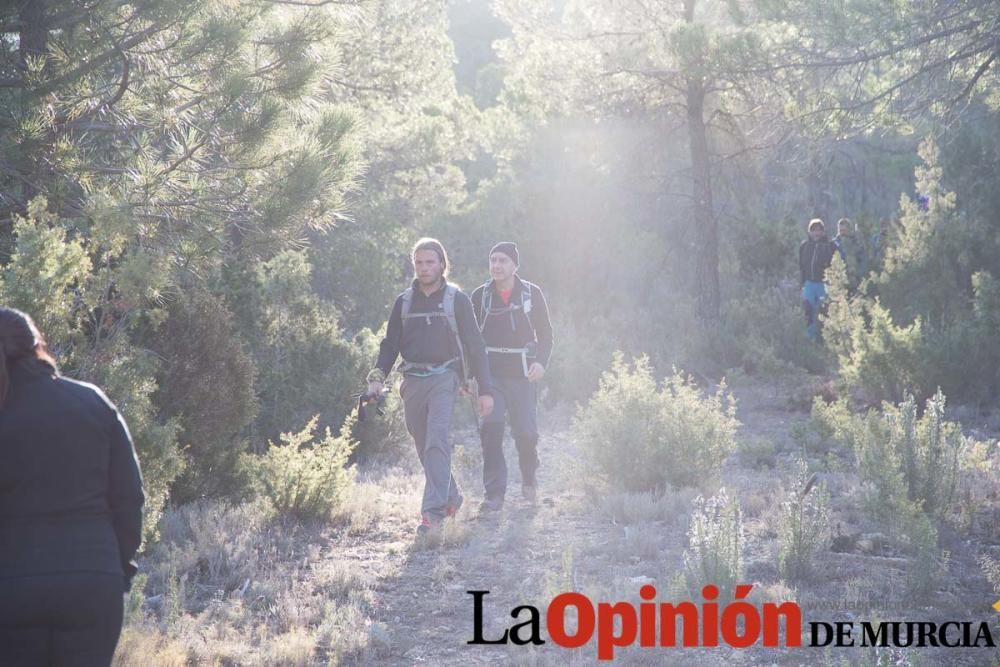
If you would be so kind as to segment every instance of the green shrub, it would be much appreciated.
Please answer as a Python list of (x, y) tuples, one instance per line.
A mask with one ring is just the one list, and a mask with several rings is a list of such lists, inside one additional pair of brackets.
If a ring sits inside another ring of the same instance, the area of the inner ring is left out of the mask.
[(966, 315), (968, 281), (974, 270), (970, 261), (975, 255), (970, 249), (994, 236), (987, 226), (958, 213), (956, 193), (946, 190), (937, 145), (931, 137), (921, 143), (918, 151), (923, 163), (915, 168), (916, 189), (926, 198), (924, 206), (905, 195), (900, 199), (900, 227), (897, 242), (887, 247), (884, 272), (877, 278), (877, 288), (886, 307), (891, 310), (897, 322), (907, 324), (919, 318), (927, 325), (936, 328), (958, 317)]
[(255, 366), (235, 327), (232, 316), (221, 299), (201, 289), (191, 289), (169, 305), (165, 321), (143, 338), (144, 347), (155, 351), (161, 360), (155, 401), (162, 415), (178, 420), (181, 429), (180, 440), (187, 464), (183, 473), (170, 490), (176, 503), (203, 497), (240, 496), (246, 484), (239, 466), (239, 455), (247, 449), (246, 432), (255, 417), (256, 401), (254, 390)]
[(836, 449), (845, 450), (848, 457), (852, 455), (850, 448), (843, 445), (848, 439), (847, 434), (852, 423), (852, 416), (846, 399), (844, 398), (828, 403), (820, 396), (814, 396), (809, 420), (794, 424), (790, 433), (801, 448), (802, 456), (806, 458), (812, 455), (825, 455)]
[(339, 315), (333, 304), (317, 297), (311, 290), (312, 265), (306, 252), (289, 250), (280, 253), (271, 259), (251, 267), (244, 266), (232, 267), (227, 293), (231, 295), (229, 305), (236, 316), (242, 331), (254, 333), (245, 339), (257, 367), (255, 385), (259, 406), (253, 432), (254, 445), (273, 439), (289, 424), (303, 423), (312, 415), (321, 414), (319, 428), (336, 428), (357, 404), (351, 395), (361, 389), (370, 361), (354, 343), (345, 339), (339, 323)]
[(794, 477), (782, 503), (778, 527), (779, 551), (778, 573), (789, 582), (799, 582), (807, 579), (812, 572), (813, 560), (828, 544), (830, 533), (830, 512), (829, 495), (821, 484), (817, 486), (815, 477), (810, 476), (806, 462), (800, 459), (795, 462)]
[(281, 445), (270, 443), (266, 452), (260, 456), (248, 455), (247, 466), (254, 476), (262, 492), (272, 503), (276, 511), (282, 514), (302, 518), (324, 518), (339, 504), (345, 492), (353, 482), (355, 474), (354, 466), (347, 466), (348, 459), (356, 444), (350, 437), (353, 419), (346, 420), (338, 436), (334, 437), (327, 428), (323, 440), (315, 441), (315, 432), (319, 416), (312, 418), (299, 433), (281, 433)]
[(938, 547), (938, 534), (931, 517), (914, 507), (912, 512), (903, 521), (905, 546), (910, 556), (905, 578), (905, 587), (910, 601), (914, 603), (925, 602), (936, 590), (942, 579), (943, 569), (940, 551)]
[(765, 468), (773, 468), (775, 464), (777, 451), (775, 443), (771, 439), (760, 437), (749, 437), (740, 440), (737, 449), (739, 455), (745, 464), (752, 468), (758, 469)]
[(143, 473), (146, 502), (144, 508), (144, 545), (154, 538), (170, 486), (183, 469), (184, 461), (178, 447), (178, 420), (160, 416), (153, 402), (159, 360), (131, 340), (135, 323), (153, 311), (142, 306), (146, 292), (143, 280), (155, 282), (155, 272), (147, 271), (138, 280), (124, 270), (124, 265), (134, 265), (126, 254), (116, 258), (115, 274), (106, 265), (95, 271), (91, 256), (107, 256), (82, 237), (73, 223), (48, 212), (46, 201), (39, 196), (29, 204), (27, 218), (15, 217), (13, 253), (0, 260), (0, 303), (22, 309), (33, 317), (45, 336), (62, 372), (69, 377), (92, 382), (100, 386), (121, 411), (131, 431)]
[(923, 416), (917, 417), (916, 400), (911, 396), (897, 407), (887, 406), (883, 408), (882, 421), (889, 436), (888, 445), (891, 458), (882, 461), (882, 465), (891, 462), (900, 470), (908, 499), (929, 515), (938, 518), (944, 515), (952, 501), (957, 480), (959, 453), (969, 440), (962, 434), (960, 424), (944, 421), (945, 397), (939, 390), (927, 403)]
[(916, 400), (910, 395), (898, 405), (885, 403), (880, 411), (870, 410), (864, 415), (854, 415), (847, 422), (839, 415), (835, 435), (854, 450), (861, 479), (866, 510), (872, 518), (887, 526), (898, 526), (900, 517), (909, 516), (911, 507), (938, 520), (946, 514), (953, 500), (958, 474), (960, 452), (973, 442), (962, 434), (960, 424), (944, 420), (945, 397), (940, 390), (927, 401), (923, 416), (918, 416)]
[(1000, 349), (997, 345), (997, 333), (1000, 329), (1000, 283), (989, 272), (981, 271), (971, 276), (972, 294), (971, 313), (966, 317), (956, 317), (941, 328), (927, 332), (928, 363), (932, 376), (949, 397), (977, 401), (1000, 394)]
[(899, 519), (909, 513), (910, 504), (907, 500), (905, 481), (894, 444), (890, 440), (889, 427), (876, 411), (870, 411), (866, 416), (856, 418), (849, 435), (852, 442), (861, 481), (862, 499), (865, 512), (880, 525), (892, 528), (893, 532), (897, 532)]
[(919, 203), (904, 195), (900, 202), (900, 224), (892, 242), (887, 247), (884, 268), (856, 295), (849, 297), (836, 270), (831, 273), (828, 315), (824, 319), (824, 342), (837, 356), (842, 378), (849, 387), (862, 391), (873, 404), (884, 399), (899, 403), (908, 392), (922, 400), (929, 397), (939, 385), (953, 398), (980, 400), (1000, 389), (1000, 356), (996, 351), (996, 326), (1000, 318), (1000, 289), (990, 274), (999, 275), (995, 249), (996, 236), (983, 213), (974, 211), (979, 202), (973, 197), (962, 202), (970, 209), (960, 211), (955, 193), (948, 191), (934, 140), (925, 140), (918, 151), (924, 163), (915, 169), (916, 188), (923, 200)]
[(795, 368), (803, 368), (811, 372), (822, 372), (827, 366), (827, 353), (806, 336), (799, 289), (793, 284), (766, 285), (758, 283), (748, 285), (741, 293), (733, 295), (722, 303), (720, 326), (708, 332), (704, 339), (705, 355), (723, 368), (743, 368), (748, 374), (769, 375), (783, 375)]
[(659, 384), (655, 379), (647, 358), (639, 357), (630, 367), (620, 352), (615, 354), (611, 370), (602, 375), (599, 387), (586, 406), (579, 407), (574, 423), (577, 437), (596, 468), (617, 488), (636, 491), (702, 485), (717, 476), (723, 459), (735, 449), (735, 434), (738, 424), (735, 415), (735, 401), (722, 385), (715, 394), (706, 397), (693, 381), (676, 372)]
[(849, 388), (861, 391), (868, 401), (875, 402), (884, 400), (899, 402), (909, 393), (925, 398), (934, 390), (927, 365), (928, 349), (923, 336), (922, 324), (919, 318), (907, 326), (896, 326), (888, 310), (875, 300), (853, 317), (850, 341), (837, 350), (841, 378)]
[(744, 574), (743, 557), (745, 542), (742, 521), (742, 512), (736, 496), (729, 497), (724, 488), (710, 498), (699, 496), (693, 501), (693, 510), (687, 534), (689, 548), (684, 552), (685, 575), (686, 584), (691, 595), (698, 595), (704, 585), (713, 584), (719, 588), (721, 599), (725, 599), (732, 594)]

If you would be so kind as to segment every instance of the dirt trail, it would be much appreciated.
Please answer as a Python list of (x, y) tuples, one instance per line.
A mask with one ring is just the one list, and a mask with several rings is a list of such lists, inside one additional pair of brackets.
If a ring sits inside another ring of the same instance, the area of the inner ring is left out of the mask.
[[(491, 665), (515, 661), (514, 651), (531, 653), (519, 647), (471, 647), (466, 645), (473, 635), (471, 590), (489, 590), (484, 607), (485, 637), (492, 639), (500, 636), (515, 605), (542, 603), (541, 594), (553, 575), (563, 571), (567, 545), (596, 537), (605, 529), (595, 525), (585, 510), (585, 496), (573, 482), (579, 466), (566, 430), (544, 433), (540, 450), (545, 467), (539, 501), (533, 506), (522, 500), (514, 448), (507, 452), (511, 476), (506, 504), (499, 516), (480, 517), (481, 483), (477, 477), (480, 461), (471, 448), (476, 442), (472, 430), (456, 433), (456, 441), (469, 445), (469, 450), (457, 452), (455, 472), (467, 500), (455, 520), (449, 522), (440, 540), (415, 541), (417, 495), (404, 502), (412, 507), (394, 514), (390, 526), (382, 526), (377, 543), (368, 534), (331, 546), (338, 558), (346, 559), (371, 576), (377, 601), (376, 616), (386, 627), (390, 639), (377, 658), (378, 664)], [(419, 475), (414, 475), (414, 485), (419, 487)]]
[[(481, 470), (477, 436), (470, 428), (456, 433), (455, 472), (467, 501), (438, 543), (418, 544), (413, 538), (421, 477), (416, 470), (407, 479), (413, 493), (396, 493), (374, 529), (355, 535), (343, 534), (329, 546), (331, 556), (349, 563), (362, 573), (372, 588), (377, 626), (371, 654), (346, 660), (347, 664), (411, 665), (595, 664), (594, 643), (573, 651), (552, 646), (468, 646), (473, 636), (473, 599), (467, 590), (489, 590), (484, 606), (484, 637), (491, 640), (501, 636), (505, 628), (529, 618), (525, 612), (515, 621), (509, 612), (521, 604), (543, 608), (559, 592), (578, 589), (595, 599), (616, 600), (633, 598), (643, 583), (655, 583), (661, 595), (682, 565), (686, 521), (694, 491), (671, 494), (639, 520), (618, 521), (615, 500), (602, 499), (588, 475), (570, 435), (568, 418), (546, 418), (541, 440), (540, 502), (533, 507), (521, 500), (515, 452), (508, 436), (507, 455), (510, 476), (507, 505), (499, 518), (480, 518)], [(745, 468), (735, 455), (724, 467), (723, 482), (740, 495), (748, 538), (747, 573), (751, 581), (777, 583), (775, 519), (781, 495), (776, 470)], [(769, 439), (780, 453), (795, 448), (790, 429), (808, 416), (802, 405), (788, 401), (788, 394), (772, 388), (755, 386), (734, 389), (739, 401), (740, 439)], [(618, 653), (618, 664), (714, 665), (719, 664), (817, 665), (817, 656), (797, 651), (710, 649), (664, 652), (634, 648)], [(811, 587), (812, 600), (840, 595), (856, 574), (857, 557), (850, 554), (824, 554), (834, 580)], [(876, 581), (881, 575), (875, 559), (866, 576)], [(864, 657), (858, 652), (842, 655), (849, 665)]]

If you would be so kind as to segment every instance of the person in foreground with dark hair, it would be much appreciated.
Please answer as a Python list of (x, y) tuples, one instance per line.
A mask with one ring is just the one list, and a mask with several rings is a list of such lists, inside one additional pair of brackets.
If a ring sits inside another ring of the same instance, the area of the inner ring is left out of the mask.
[(451, 472), (452, 445), (449, 436), (455, 403), (468, 374), (474, 375), (479, 387), (477, 409), (480, 418), (488, 416), (493, 410), (492, 381), (484, 343), (468, 296), (447, 280), (448, 259), (443, 245), (437, 239), (423, 238), (416, 243), (411, 254), (414, 271), (414, 281), (395, 301), (375, 366), (367, 376), (369, 397), (381, 395), (385, 381), (398, 357), (403, 357), (398, 370), (405, 376), (400, 388), (407, 429), (414, 439), (418, 456), (425, 472), (425, 484), (418, 535), (439, 532), (444, 519), (455, 515), (464, 500)]
[(0, 665), (97, 667), (111, 664), (123, 621), (123, 596), (136, 570), (133, 559), (141, 543), (144, 495), (140, 470), (129, 431), (117, 409), (96, 386), (61, 377), (43, 339), (29, 316), (17, 310), (0, 307)]

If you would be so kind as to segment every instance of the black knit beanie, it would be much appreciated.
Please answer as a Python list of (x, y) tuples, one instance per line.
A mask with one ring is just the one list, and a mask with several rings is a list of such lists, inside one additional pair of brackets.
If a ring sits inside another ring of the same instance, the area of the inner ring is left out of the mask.
[(512, 242), (499, 242), (490, 251), (489, 256), (497, 252), (501, 252), (509, 256), (517, 266), (519, 263), (519, 259), (518, 250), (516, 244)]

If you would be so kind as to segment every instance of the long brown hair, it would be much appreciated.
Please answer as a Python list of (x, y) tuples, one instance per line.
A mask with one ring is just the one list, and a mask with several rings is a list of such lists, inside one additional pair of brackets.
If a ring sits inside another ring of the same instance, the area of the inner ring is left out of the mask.
[(5, 402), (10, 388), (9, 369), (15, 364), (31, 359), (38, 360), (55, 372), (56, 365), (48, 351), (43, 337), (29, 315), (12, 308), (0, 307), (0, 407)]
[(418, 240), (413, 247), (411, 254), (411, 259), (413, 259), (418, 251), (425, 250), (429, 250), (433, 251), (438, 255), (439, 259), (443, 265), (443, 276), (447, 278), (448, 272), (448, 257), (445, 249), (442, 243), (435, 238), (425, 237)]

